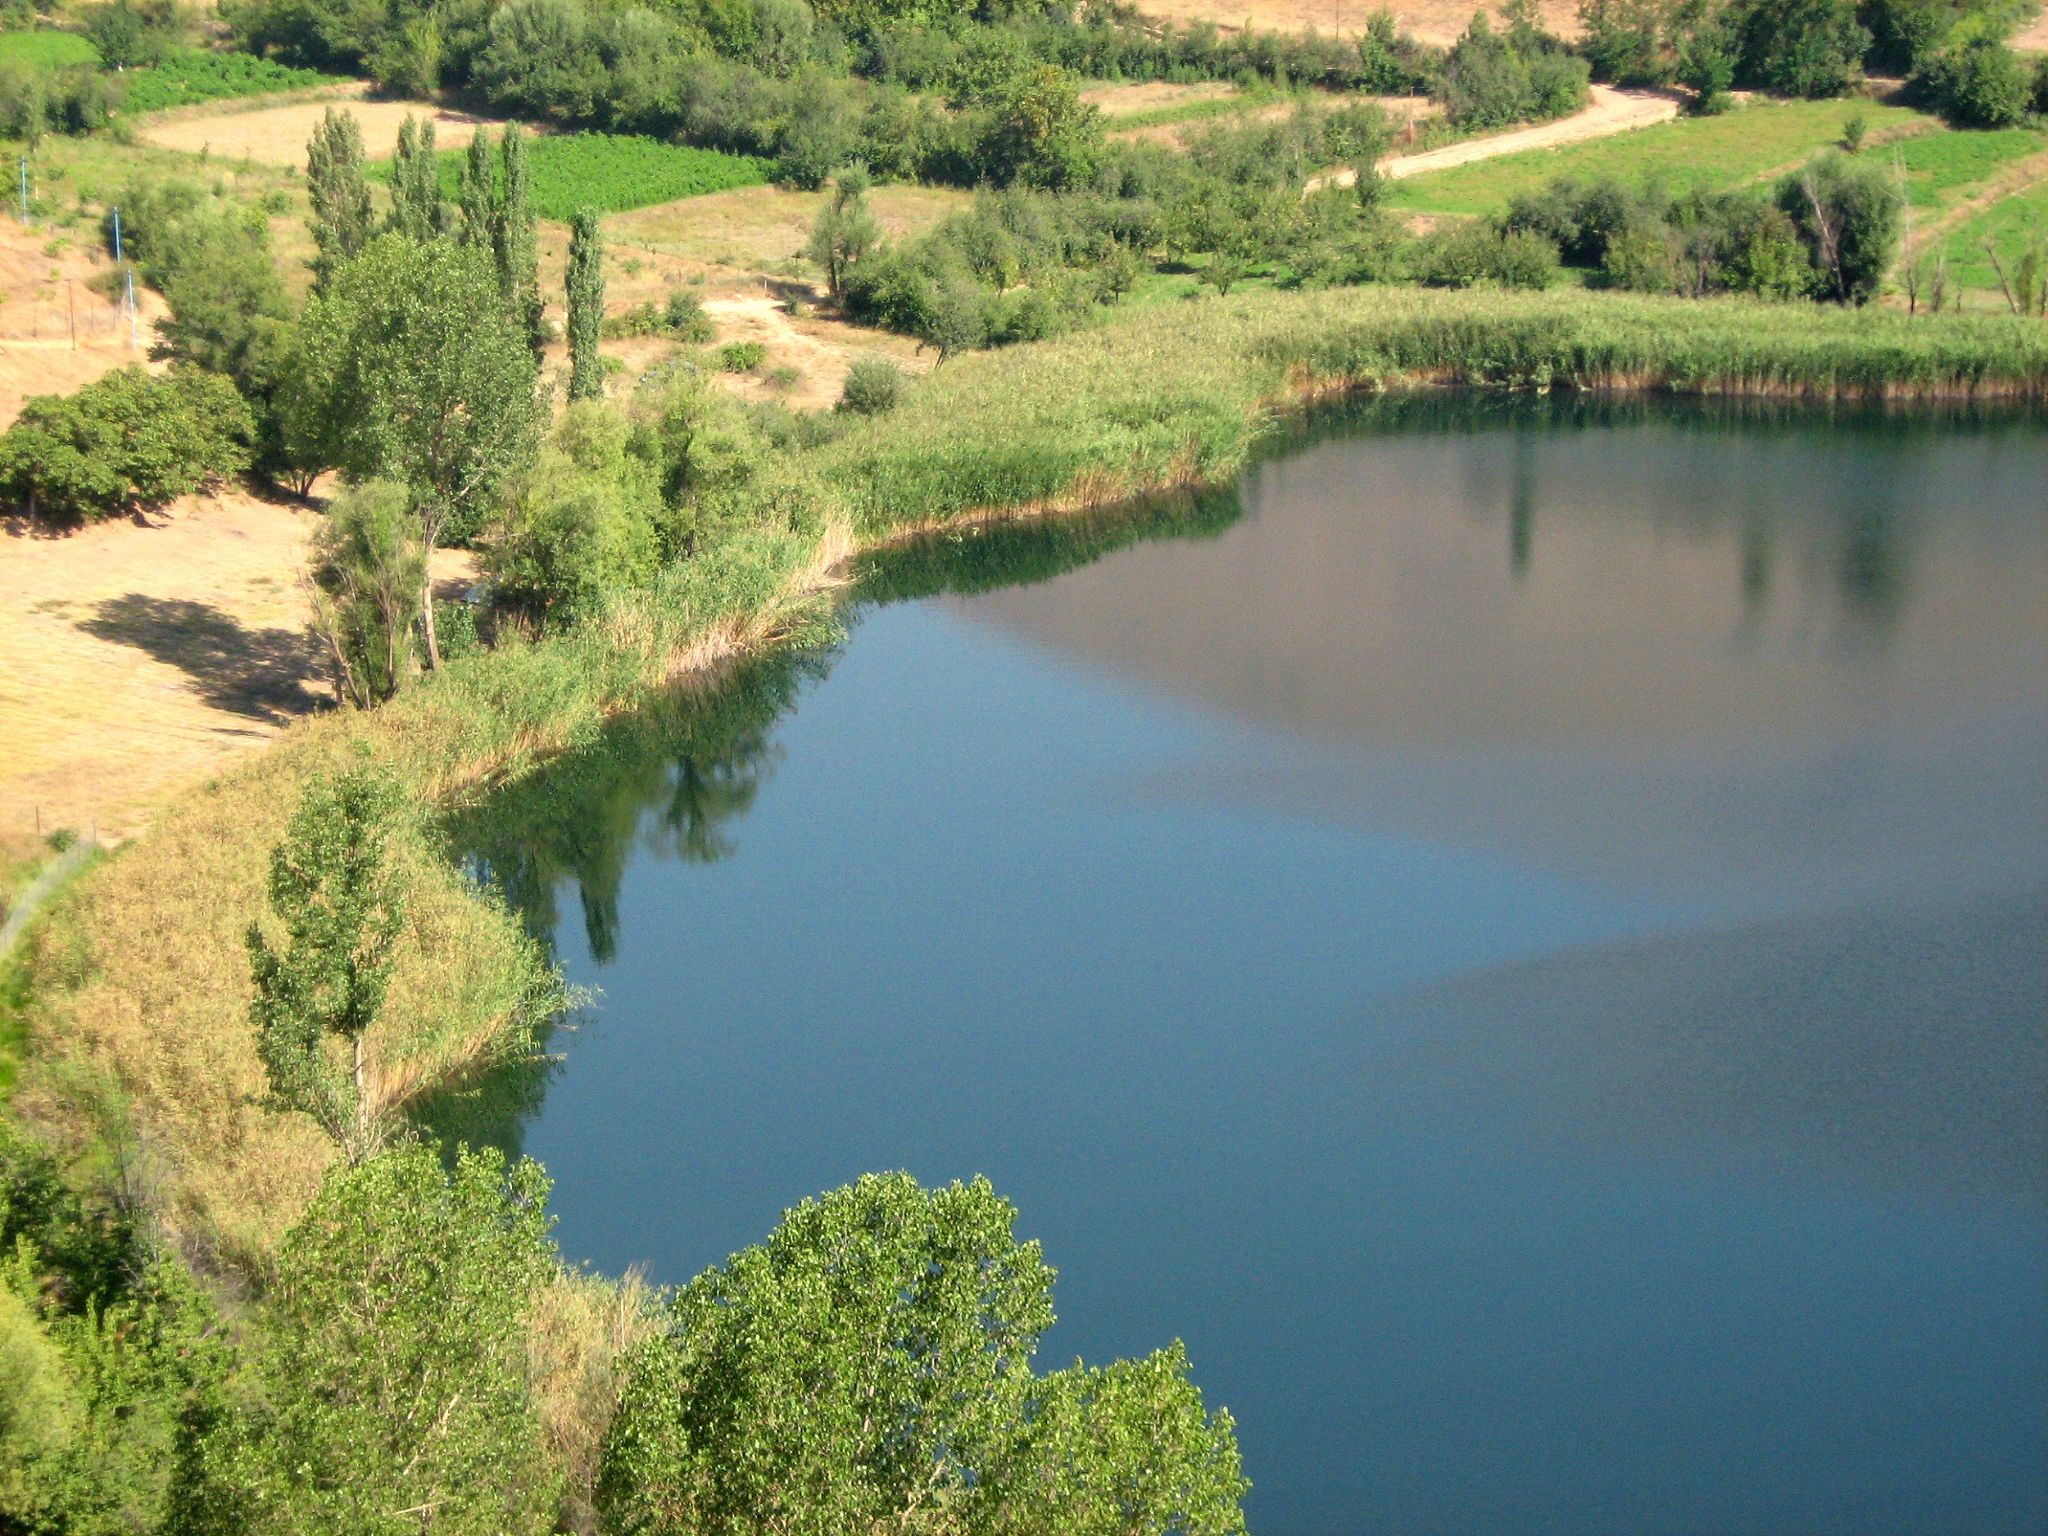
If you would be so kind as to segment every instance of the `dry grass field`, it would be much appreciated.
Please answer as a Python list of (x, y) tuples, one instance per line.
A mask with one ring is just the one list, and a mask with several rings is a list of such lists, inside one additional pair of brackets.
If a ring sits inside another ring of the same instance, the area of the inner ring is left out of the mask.
[(1181, 107), (1192, 103), (1226, 99), (1238, 94), (1236, 87), (1228, 82), (1208, 81), (1181, 83), (1152, 81), (1123, 83), (1097, 83), (1080, 92), (1082, 101), (1097, 108), (1105, 119), (1112, 123), (1119, 118)]
[[(328, 691), (318, 655), (304, 629), (310, 611), (299, 582), (314, 515), (303, 507), (235, 493), (184, 500), (159, 516), (111, 522), (60, 534), (32, 528), (18, 517), (0, 522), (0, 782), (0, 831), (13, 835), (67, 825), (114, 841), (139, 831), (157, 806), (324, 702)], [(435, 563), (437, 579), (457, 588), (472, 578), (472, 556), (449, 551)]]
[(496, 126), (499, 121), (457, 111), (429, 102), (361, 99), (368, 86), (351, 86), (278, 105), (251, 105), (204, 108), (164, 115), (140, 129), (140, 140), (157, 147), (233, 161), (245, 159), (273, 166), (301, 166), (308, 141), (330, 107), (340, 106), (357, 118), (362, 130), (366, 154), (373, 159), (391, 155), (400, 125), (407, 116), (433, 120), (437, 149), (462, 148), (481, 126)]
[(78, 236), (25, 228), (9, 219), (0, 223), (0, 430), (13, 421), (28, 395), (72, 392), (113, 368), (147, 360), (156, 320), (166, 312), (163, 302), (153, 291), (138, 288), (138, 314), (133, 326), (114, 300), (92, 286), (93, 280), (111, 275), (111, 262), (97, 250), (81, 246)]
[[(1141, 13), (1183, 24), (1206, 19), (1225, 31), (1246, 30), (1348, 34), (1361, 30), (1368, 16), (1383, 6), (1376, 0), (1240, 0), (1138, 0)], [(1466, 29), (1477, 6), (1469, 0), (1410, 0), (1389, 6), (1399, 27), (1422, 41), (1448, 45)], [(1545, 25), (1564, 36), (1577, 35), (1576, 0), (1540, 0), (1539, 9)]]
[[(735, 274), (790, 276), (826, 195), (766, 185), (716, 193), (607, 217), (604, 228), (612, 242), (707, 269), (723, 268)], [(869, 195), (871, 208), (891, 241), (915, 235), (971, 204), (972, 193), (948, 188), (892, 185), (878, 187)]]

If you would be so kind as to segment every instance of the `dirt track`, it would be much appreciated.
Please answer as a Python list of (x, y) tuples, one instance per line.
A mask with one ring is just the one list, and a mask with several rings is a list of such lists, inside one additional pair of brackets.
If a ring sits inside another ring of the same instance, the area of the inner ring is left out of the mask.
[(363, 101), (364, 86), (354, 86), (277, 106), (178, 113), (156, 119), (139, 131), (142, 141), (162, 148), (281, 166), (303, 165), (308, 141), (330, 107), (341, 106), (357, 118), (362, 131), (366, 156), (376, 160), (394, 154), (397, 132), (407, 115), (433, 121), (437, 150), (465, 147), (480, 127), (497, 125), (497, 120), (446, 109), (428, 101)]
[[(1223, 31), (1253, 30), (1351, 35), (1361, 30), (1367, 18), (1382, 7), (1380, 0), (1233, 0), (1138, 0), (1140, 10), (1146, 15), (1182, 23), (1207, 20)], [(1452, 43), (1468, 27), (1475, 9), (1484, 8), (1470, 0), (1411, 0), (1390, 6), (1398, 27), (1421, 41), (1442, 45)], [(1578, 31), (1576, 0), (1538, 0), (1543, 24), (1561, 35), (1572, 38)]]
[(1391, 158), (1380, 162), (1381, 173), (1396, 180), (1530, 149), (1551, 148), (1598, 138), (1674, 119), (1680, 109), (1676, 98), (1667, 94), (1593, 85), (1589, 105), (1571, 117), (1455, 144), (1428, 152)]

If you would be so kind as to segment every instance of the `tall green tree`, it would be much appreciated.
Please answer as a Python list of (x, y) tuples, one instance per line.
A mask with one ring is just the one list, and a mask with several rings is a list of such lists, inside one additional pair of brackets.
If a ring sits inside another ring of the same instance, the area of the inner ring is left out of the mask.
[(311, 230), (317, 249), (314, 265), (315, 288), (324, 288), (337, 267), (358, 255), (370, 238), (372, 227), (371, 195), (364, 172), (364, 158), (360, 126), (353, 114), (329, 108), (308, 145), (308, 188), (312, 207)]
[[(396, 479), (411, 496), (423, 561), (448, 537), (472, 537), (508, 480), (529, 462), (537, 440), (536, 364), (526, 337), (504, 311), (496, 272), (485, 253), (447, 241), (420, 243), (384, 235), (338, 274), (329, 291), (313, 298), (302, 324), (302, 381), (287, 417), (299, 450), (338, 467), (353, 480)], [(423, 578), (417, 595), (429, 668), (440, 664), (429, 589)]]
[(1845, 304), (1862, 305), (1877, 297), (1900, 244), (1904, 197), (1892, 177), (1879, 167), (1840, 153), (1830, 153), (1778, 184), (1777, 206), (1789, 217), (1806, 246), (1822, 295)]
[(603, 317), (605, 284), (599, 219), (595, 210), (585, 209), (575, 214), (567, 270), (567, 305), (571, 371), (568, 394), (572, 402), (603, 397), (603, 369), (599, 346)]
[(373, 1092), (367, 1035), (382, 1013), (406, 912), (405, 896), (391, 864), (391, 842), (401, 807), (394, 785), (366, 768), (356, 768), (309, 789), (272, 854), (268, 891), (273, 927), (253, 923), (246, 936), (255, 991), (251, 1015), (274, 1109), (306, 1113), (341, 1146), (351, 1163), (375, 1153), (382, 1135)]
[(392, 207), (386, 228), (419, 243), (434, 239), (447, 229), (447, 214), (440, 186), (432, 119), (419, 123), (409, 115), (401, 123), (391, 177)]
[(831, 199), (822, 207), (810, 233), (805, 254), (825, 271), (829, 292), (835, 301), (843, 297), (846, 275), (879, 245), (882, 232), (867, 203), (869, 181), (865, 170), (850, 167), (840, 172)]
[(522, 326), (537, 360), (546, 340), (544, 309), (539, 287), (536, 226), (524, 133), (517, 124), (507, 124), (500, 142), (499, 206), (494, 226), (493, 249), (504, 300), (516, 322)]
[(830, 1536), (852, 1531), (923, 1530), (985, 1536), (1239, 1536), (1244, 1485), (1229, 1416), (1206, 1414), (1177, 1348), (1143, 1362), (1036, 1378), (1030, 1364), (1040, 1336), (1052, 1321), (1052, 1273), (1037, 1245), (1014, 1237), (1015, 1210), (983, 1181), (924, 1190), (905, 1174), (875, 1175), (792, 1209), (768, 1240), (695, 1279), (673, 1299), (667, 1330), (629, 1352), (619, 1406), (605, 1445), (596, 1498), (607, 1529), (649, 1536), (702, 1532)]
[(539, 1288), (556, 1272), (558, 1260), (547, 1237), (546, 1177), (532, 1161), (509, 1166), (496, 1151), (463, 1151), (451, 1172), (427, 1146), (407, 1145), (331, 1171), (305, 1215), (288, 1235), (253, 1331), (251, 1400), (204, 1440), (188, 1469), (182, 1536), (421, 1536), (545, 1536), (553, 1527), (558, 1492), (528, 1378), (523, 1335)]
[(463, 243), (495, 251), (497, 223), (502, 213), (502, 203), (488, 134), (480, 128), (472, 138), (466, 150), (458, 181), (458, 201), (460, 213), (460, 237)]

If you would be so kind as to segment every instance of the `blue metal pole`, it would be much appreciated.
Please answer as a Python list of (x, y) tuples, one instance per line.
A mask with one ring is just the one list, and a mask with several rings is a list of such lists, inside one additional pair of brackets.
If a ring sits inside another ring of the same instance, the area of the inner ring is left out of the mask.
[(119, 207), (115, 206), (112, 211), (113, 221), (113, 236), (114, 254), (118, 265), (122, 262), (123, 256), (121, 220)]

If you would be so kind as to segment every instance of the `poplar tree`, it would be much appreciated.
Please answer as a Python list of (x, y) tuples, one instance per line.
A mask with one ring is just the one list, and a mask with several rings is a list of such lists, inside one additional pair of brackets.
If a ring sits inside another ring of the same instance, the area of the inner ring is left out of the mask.
[(444, 231), (445, 213), (436, 164), (433, 121), (418, 124), (409, 114), (400, 127), (391, 180), (393, 205), (387, 228), (417, 242), (429, 241)]
[(329, 107), (308, 145), (308, 188), (312, 205), (311, 232), (318, 250), (314, 262), (315, 290), (324, 288), (336, 269), (359, 253), (368, 241), (372, 225), (371, 195), (364, 173), (363, 145), (359, 123), (352, 114)]
[(500, 143), (499, 202), (493, 228), (493, 250), (505, 302), (516, 323), (522, 327), (537, 359), (545, 342), (544, 313), (539, 287), (536, 230), (524, 133), (516, 124), (507, 124)]
[[(400, 810), (396, 791), (388, 781), (360, 767), (309, 789), (272, 856), (268, 899), (284, 940), (275, 943), (261, 923), (252, 924), (246, 936), (256, 994), (252, 1009), (258, 1052), (269, 1079), (271, 1107), (307, 1113), (341, 1145), (351, 1163), (374, 1153), (379, 1137), (373, 1111), (365, 1037), (380, 1015), (394, 967), (394, 950), (405, 919), (405, 898), (389, 866), (389, 838)], [(339, 1041), (349, 1058), (345, 1066), (331, 1054), (330, 1042)]]
[(598, 214), (586, 208), (575, 215), (567, 272), (568, 330), (571, 358), (570, 401), (601, 398), (603, 391), (603, 371), (599, 348), (604, 300), (604, 283)]
[(480, 128), (470, 141), (460, 172), (458, 187), (462, 243), (496, 251), (496, 230), (502, 207), (487, 134)]

